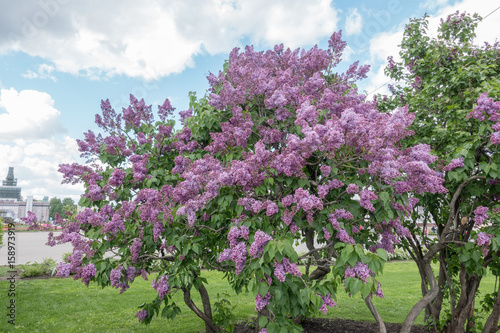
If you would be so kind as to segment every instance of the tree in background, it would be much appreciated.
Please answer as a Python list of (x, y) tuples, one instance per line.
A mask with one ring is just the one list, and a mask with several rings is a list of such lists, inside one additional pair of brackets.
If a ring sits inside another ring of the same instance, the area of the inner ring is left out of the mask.
[[(345, 73), (334, 73), (345, 45), (339, 32), (330, 38), (329, 49), (291, 50), (278, 45), (272, 50), (257, 52), (251, 47), (233, 50), (222, 72), (208, 77), (210, 87), (209, 96), (201, 99), (191, 96), (191, 110), (180, 112), (182, 128), (174, 132), (174, 121), (167, 119), (174, 111), (167, 99), (158, 109), (158, 120), (154, 119), (151, 107), (131, 96), (130, 106), (118, 114), (106, 100), (101, 103), (102, 115), (96, 115), (96, 122), (104, 132), (97, 135), (89, 130), (78, 144), (83, 156), (90, 160), (87, 165), (60, 165), (67, 183), (83, 182), (86, 190), (79, 204), (86, 208), (69, 223), (61, 235), (51, 239), (49, 243), (70, 242), (75, 246), (72, 255), (58, 267), (58, 274), (67, 276), (72, 272), (87, 285), (91, 281), (125, 291), (136, 277), (158, 272), (151, 285), (158, 293), (154, 300), (141, 306), (137, 316), (140, 322), (149, 323), (155, 314), (174, 319), (180, 310), (172, 296), (179, 291), (186, 305), (205, 322), (207, 333), (232, 328), (232, 318), (225, 302), (210, 303), (202, 269), (223, 271), (235, 292), (248, 291), (254, 294), (260, 332), (297, 331), (301, 329), (292, 320), (312, 316), (335, 305), (335, 294), (343, 290), (351, 295), (363, 298), (384, 332), (385, 326), (371, 300), (373, 296), (384, 297), (377, 275), (382, 271), (387, 251), (393, 252), (395, 245), (410, 234), (403, 222), (416, 204), (415, 194), (444, 192), (443, 179), (428, 166), (435, 160), (428, 146), (421, 144), (402, 149), (399, 142), (411, 134), (407, 129), (415, 117), (402, 107), (392, 114), (381, 112), (356, 91), (355, 84), (369, 69), (354, 62)], [(292, 244), (305, 241), (309, 252), (299, 257)], [(308, 262), (305, 275), (296, 266), (300, 259)], [(193, 300), (192, 292), (200, 293), (201, 308)]]
[[(410, 128), (416, 135), (407, 137), (404, 141), (405, 148), (420, 143), (430, 145), (433, 153), (439, 157), (435, 164), (446, 179), (445, 186), (449, 191), (439, 196), (424, 193), (418, 196), (420, 208), (408, 225), (412, 235), (403, 242), (404, 247), (411, 251), (421, 273), (423, 299), (414, 308), (414, 317), (426, 307), (426, 318), (432, 319), (435, 329), (457, 332), (481, 328), (474, 311), (475, 299), (482, 277), (489, 272), (498, 277), (500, 273), (500, 216), (500, 183), (499, 176), (500, 112), (500, 51), (497, 43), (480, 46), (474, 44), (475, 29), (481, 18), (477, 15), (461, 14), (457, 12), (441, 22), (436, 38), (429, 37), (427, 30), (427, 17), (412, 20), (406, 27), (400, 53), (401, 62), (395, 62), (391, 56), (385, 72), (398, 83), (391, 88), (392, 96), (388, 98), (379, 98), (379, 109), (390, 111), (406, 105), (415, 120)], [(500, 292), (498, 288), (492, 293), (486, 293), (480, 302), (484, 313), (488, 316), (483, 332), (496, 332), (500, 313)], [(422, 228), (416, 228), (415, 220), (423, 221), (424, 225), (435, 222), (438, 228), (438, 237), (434, 239), (427, 238)], [(426, 274), (433, 259), (440, 263), (437, 281), (433, 274)], [(447, 308), (445, 298), (450, 304)]]
[(77, 206), (72, 198), (67, 197), (62, 200), (62, 212), (64, 216), (71, 216), (75, 214), (76, 214), (77, 208)]
[[(49, 217), (53, 219), (54, 220), (56, 220), (56, 214), (58, 214), (62, 217), (66, 217), (70, 215), (74, 215), (75, 214), (77, 209), (77, 205), (74, 202), (74, 200), (68, 197), (62, 200), (56, 197), (50, 199), (49, 204), (50, 204), (49, 209)], [(68, 212), (72, 213), (70, 214), (66, 213)]]
[(57, 198), (58, 197), (54, 197), (50, 199), (49, 204), (49, 218), (55, 219), (55, 214), (61, 214), (63, 209), (63, 205), (61, 199)]

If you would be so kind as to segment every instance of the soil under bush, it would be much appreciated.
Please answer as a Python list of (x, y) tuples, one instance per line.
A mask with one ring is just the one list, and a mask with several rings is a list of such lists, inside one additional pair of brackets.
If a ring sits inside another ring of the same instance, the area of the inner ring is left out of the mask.
[[(339, 319), (333, 319), (333, 320), (321, 318), (314, 319), (308, 319), (301, 322), (305, 333), (378, 333), (378, 327), (376, 323)], [(234, 333), (256, 333), (255, 326), (249, 323), (243, 323), (241, 324), (237, 324)], [(399, 332), (402, 324), (386, 323), (386, 328), (388, 333), (394, 333)], [(415, 325), (411, 331), (413, 333), (429, 333), (426, 327)]]

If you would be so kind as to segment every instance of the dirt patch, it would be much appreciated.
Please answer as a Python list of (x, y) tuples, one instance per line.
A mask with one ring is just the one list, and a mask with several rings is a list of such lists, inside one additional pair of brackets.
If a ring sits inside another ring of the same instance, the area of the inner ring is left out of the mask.
[[(308, 319), (301, 322), (305, 333), (377, 333), (379, 332), (377, 324), (372, 322), (366, 322), (341, 319), (332, 319), (317, 318), (315, 319)], [(234, 333), (255, 333), (256, 329), (254, 325), (248, 323), (236, 324)], [(402, 324), (386, 323), (386, 328), (388, 333), (399, 332)], [(411, 330), (412, 333), (429, 333), (426, 327), (415, 325)]]

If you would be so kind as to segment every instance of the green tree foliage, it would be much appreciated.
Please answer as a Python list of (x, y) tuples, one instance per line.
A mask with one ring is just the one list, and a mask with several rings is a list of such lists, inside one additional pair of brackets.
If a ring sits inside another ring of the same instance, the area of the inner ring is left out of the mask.
[(70, 216), (76, 213), (77, 206), (74, 201), (74, 200), (68, 197), (62, 200), (56, 197), (50, 199), (49, 204), (50, 204), (49, 209), (49, 217), (53, 219), (54, 221), (56, 218), (56, 214), (58, 214), (62, 217), (67, 217), (67, 212), (71, 212)]
[[(500, 272), (500, 221), (499, 212), (500, 186), (499, 121), (500, 97), (500, 51), (497, 44), (474, 45), (475, 29), (482, 19), (477, 15), (461, 14), (457, 12), (441, 22), (436, 38), (429, 35), (427, 17), (420, 19), (412, 19), (406, 27), (400, 53), (401, 61), (396, 63), (391, 56), (385, 72), (397, 82), (391, 87), (392, 97), (379, 97), (379, 109), (390, 111), (405, 104), (416, 117), (410, 129), (416, 133), (403, 142), (408, 147), (420, 142), (430, 145), (433, 153), (439, 157), (435, 167), (443, 173), (448, 193), (441, 195), (419, 195), (419, 213), (413, 215), (413, 219), (426, 223), (436, 222), (438, 229), (438, 237), (430, 240), (421, 228), (410, 228), (414, 236), (403, 241), (404, 246), (412, 252), (421, 272), (423, 300), (415, 308), (415, 312), (426, 306), (426, 316), (438, 329), (455, 332), (480, 328), (477, 322), (479, 314), (473, 310), (476, 295), (481, 279), (488, 271), (498, 276)], [(485, 294), (481, 303), (485, 314), (490, 315), (485, 327), (485, 332), (496, 331), (500, 308), (500, 290), (491, 294)], [(439, 263), (437, 282), (432, 274), (426, 274), (433, 259)], [(450, 306), (444, 306), (446, 298)]]

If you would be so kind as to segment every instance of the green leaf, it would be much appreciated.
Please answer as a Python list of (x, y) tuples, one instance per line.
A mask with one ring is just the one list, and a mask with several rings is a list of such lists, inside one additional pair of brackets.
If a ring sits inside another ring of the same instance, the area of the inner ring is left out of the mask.
[(385, 203), (387, 203), (389, 201), (389, 197), (390, 197), (388, 193), (384, 191), (385, 192), (381, 192), (379, 195), (381, 200)]
[(267, 317), (263, 316), (262, 315), (259, 319), (259, 327), (261, 328), (265, 327), (268, 322), (268, 321)]
[(387, 261), (388, 257), (387, 258), (387, 253), (384, 249), (380, 248), (376, 250), (377, 254), (377, 255), (385, 261)]
[(361, 280), (357, 279), (353, 279), (353, 280), (350, 284), (350, 291), (353, 295), (357, 294), (360, 290), (362, 285), (363, 284)]
[(269, 286), (266, 281), (259, 283), (259, 293), (263, 298), (266, 295), (269, 289)]

